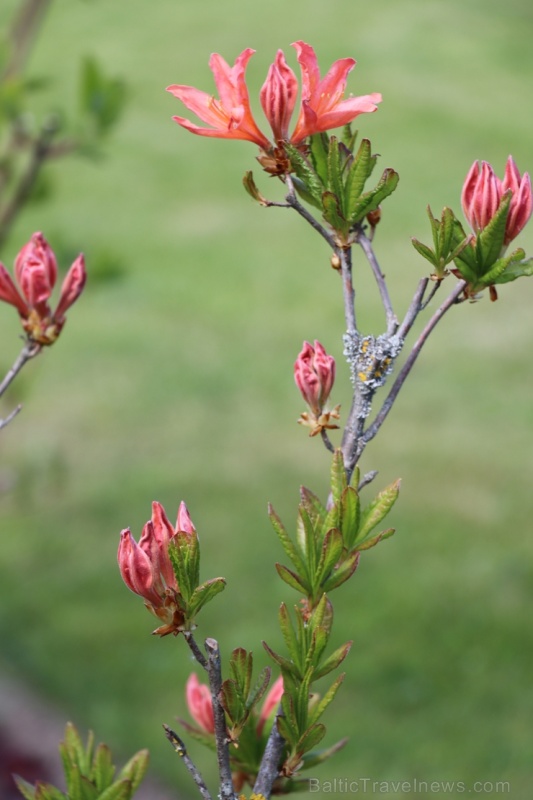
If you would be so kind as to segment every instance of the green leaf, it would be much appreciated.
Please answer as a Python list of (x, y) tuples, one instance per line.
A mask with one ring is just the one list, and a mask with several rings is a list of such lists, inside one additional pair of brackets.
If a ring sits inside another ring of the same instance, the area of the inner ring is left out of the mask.
[(247, 696), (246, 701), (247, 708), (250, 710), (262, 699), (270, 682), (271, 674), (272, 671), (270, 667), (264, 667), (260, 672), (256, 682)]
[(333, 455), (331, 467), (331, 490), (334, 503), (335, 502), (339, 502), (343, 492), (347, 485), (346, 473), (342, 451), (340, 448), (337, 448)]
[(297, 747), (299, 753), (303, 754), (307, 752), (317, 745), (323, 738), (326, 732), (326, 729), (324, 725), (320, 723), (315, 723), (308, 728), (308, 729), (298, 742)]
[(343, 208), (344, 194), (342, 175), (342, 165), (340, 156), (338, 140), (335, 136), (331, 136), (329, 141), (328, 164), (328, 180), (327, 185), (328, 189), (337, 199), (340, 216), (344, 218)]
[(328, 180), (328, 162), (329, 138), (326, 133), (319, 133), (311, 136), (309, 140), (309, 151), (311, 162), (315, 171), (325, 188)]
[(313, 589), (313, 583), (312, 576), (315, 576), (317, 564), (317, 545), (315, 528), (311, 519), (303, 506), (300, 506), (298, 512), (298, 523), (299, 527), (303, 532), (304, 551), (306, 560), (307, 574), (311, 577), (310, 584)]
[(282, 602), (279, 612), (279, 625), (290, 657), (300, 672), (302, 669), (302, 662), (300, 645), (290, 618), (290, 614), (286, 605)]
[(367, 550), (377, 545), (381, 541), (390, 537), (395, 533), (395, 528), (391, 528), (374, 535), (369, 534), (362, 540), (356, 544), (355, 551), (361, 551)]
[(233, 724), (239, 722), (245, 710), (244, 705), (244, 700), (241, 693), (238, 688), (235, 681), (231, 679), (225, 679), (222, 684), (222, 688), (220, 697), (220, 701), (229, 718)]
[(322, 550), (315, 577), (315, 585), (321, 587), (324, 580), (328, 578), (333, 568), (339, 561), (343, 551), (343, 538), (341, 532), (336, 529), (331, 529), (326, 535), (322, 546)]
[(315, 671), (313, 679), (317, 680), (337, 668), (347, 656), (353, 643), (350, 641), (335, 650)]
[(313, 724), (317, 722), (334, 698), (338, 690), (344, 679), (345, 675), (341, 673), (320, 700), (311, 707), (309, 715), (309, 722)]
[(322, 198), (322, 209), (324, 218), (331, 226), (334, 230), (338, 231), (341, 235), (345, 235), (348, 233), (350, 226), (346, 219), (343, 217), (339, 201), (336, 195), (328, 191), (323, 193)]
[(188, 605), (188, 613), (192, 616), (196, 615), (204, 605), (211, 601), (214, 597), (225, 589), (226, 583), (225, 578), (219, 577), (204, 582), (194, 590)]
[(80, 781), (80, 800), (98, 800), (99, 793), (94, 784), (87, 776), (81, 774)]
[(302, 770), (317, 766), (325, 761), (340, 750), (349, 742), (349, 738), (345, 738), (328, 748), (325, 748), (314, 753), (310, 752), (303, 756), (303, 761)]
[(315, 494), (305, 487), (300, 487), (300, 494), (301, 502), (313, 523), (317, 529), (322, 528), (328, 512), (319, 499)]
[(389, 512), (394, 504), (398, 496), (400, 487), (400, 480), (397, 480), (380, 492), (376, 497), (364, 511), (361, 518), (361, 525), (357, 537), (357, 542), (364, 540), (369, 533), (380, 523)]
[(113, 782), (115, 772), (115, 768), (112, 762), (110, 749), (104, 744), (99, 744), (94, 755), (91, 773), (91, 779), (93, 780), (98, 791), (101, 792)]
[(433, 251), (426, 245), (425, 245), (418, 240), (412, 236), (411, 241), (413, 246), (417, 251), (421, 255), (433, 265), (433, 266), (438, 267), (439, 263), (438, 259)]
[(307, 583), (307, 582), (294, 572), (283, 565), (276, 563), (275, 567), (281, 579), (286, 583), (297, 591), (307, 596), (311, 593), (311, 588)]
[(367, 139), (363, 139), (356, 154), (346, 180), (346, 215), (348, 219), (353, 218), (357, 202), (363, 191), (366, 182), (372, 172), (377, 161), (377, 157), (371, 155), (371, 142)]
[(351, 550), (357, 536), (360, 524), (361, 513), (360, 508), (360, 498), (357, 490), (352, 487), (347, 487), (343, 492), (340, 503), (341, 515), (341, 521), (340, 526), (344, 545), (348, 551)]
[(352, 133), (351, 125), (352, 124), (348, 123), (343, 126), (341, 139), (343, 143), (349, 151), (353, 153), (354, 148), (358, 133), (357, 130)]
[(372, 190), (361, 195), (357, 201), (349, 220), (352, 225), (363, 220), (366, 215), (370, 212), (377, 209), (381, 202), (395, 190), (399, 181), (399, 175), (393, 170), (387, 167), (376, 187)]
[(359, 553), (352, 551), (342, 562), (323, 585), (323, 592), (330, 592), (339, 586), (350, 578), (356, 570), (359, 560)]
[(119, 780), (128, 779), (131, 784), (132, 794), (135, 792), (142, 781), (147, 771), (149, 764), (149, 753), (147, 749), (142, 749), (135, 754), (125, 765), (120, 772), (118, 778)]
[(233, 650), (230, 658), (229, 667), (231, 674), (239, 687), (243, 698), (247, 697), (250, 689), (253, 667), (253, 653), (246, 651), (244, 648), (240, 647)]
[[(517, 261), (513, 260), (509, 263), (504, 272), (501, 274), (496, 282), (500, 284), (513, 281), (520, 277), (527, 277), (533, 275), (533, 258)], [(523, 253), (525, 251), (519, 251)]]
[(294, 675), (296, 678), (300, 677), (300, 672), (295, 664), (274, 651), (273, 651), (264, 640), (262, 643), (269, 656), (285, 671), (290, 674)]
[(117, 121), (122, 113), (126, 98), (126, 88), (124, 83), (118, 79), (107, 78), (96, 61), (91, 58), (86, 58), (82, 63), (80, 78), (80, 99), (82, 110), (92, 121), (95, 134), (101, 136), (106, 134)]
[(329, 632), (324, 626), (317, 626), (314, 630), (309, 648), (308, 648), (303, 668), (304, 675), (309, 671), (310, 675), (314, 675), (315, 670), (327, 646), (329, 638)]
[(316, 205), (320, 208), (323, 187), (319, 177), (306, 160), (298, 149), (289, 143), (285, 143), (284, 146), (296, 175), (302, 182), (304, 186)]
[(304, 575), (308, 578), (307, 567), (305, 562), (289, 537), (285, 528), (270, 503), (268, 507), (268, 512), (271, 523), (275, 530), (287, 555), (292, 562), (298, 572)]
[(478, 260), (478, 277), (484, 277), (485, 274), (499, 258), (502, 251), (506, 226), (512, 194), (510, 189), (504, 195), (496, 212), (486, 227), (477, 234), (476, 245), (476, 253)]
[(132, 793), (132, 787), (129, 780), (122, 780), (116, 782), (102, 793), (98, 799), (99, 800), (130, 800)]
[[(26, 800), (35, 800), (36, 790), (33, 786), (18, 775), (13, 775), (13, 778), (18, 789), (22, 795)], [(63, 794), (62, 799), (63, 800), (64, 796)]]
[(51, 784), (38, 782), (37, 785), (37, 791), (35, 796), (35, 800), (67, 800), (71, 800), (70, 796), (68, 799), (61, 791)]

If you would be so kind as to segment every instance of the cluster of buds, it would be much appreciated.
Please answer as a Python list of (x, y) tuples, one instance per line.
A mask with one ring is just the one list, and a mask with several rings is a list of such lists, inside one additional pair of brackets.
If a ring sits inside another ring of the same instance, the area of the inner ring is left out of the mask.
[(326, 410), (326, 405), (335, 380), (335, 359), (327, 354), (323, 346), (316, 339), (314, 348), (309, 342), (304, 342), (303, 347), (294, 365), (294, 373), (295, 381), (311, 412), (302, 412), (298, 422), (311, 428), (310, 436), (315, 436), (325, 430), (330, 429), (337, 429), (339, 426), (331, 422), (332, 419), (339, 419), (340, 404), (330, 411)]
[(464, 213), (473, 231), (477, 234), (487, 227), (496, 214), (503, 200), (510, 195), (510, 204), (506, 222), (503, 244), (504, 249), (522, 230), (531, 216), (533, 208), (533, 200), (530, 176), (525, 172), (522, 177), (513, 159), (510, 155), (506, 164), (503, 181), (496, 176), (491, 165), (486, 162), (474, 162), (468, 174), (463, 187), (461, 199)]
[(145, 524), (138, 544), (127, 527), (121, 533), (118, 555), (119, 568), (126, 586), (144, 599), (146, 608), (162, 623), (153, 633), (162, 636), (193, 630), (194, 618), (201, 608), (225, 587), (225, 579), (215, 578), (199, 584), (200, 557), (198, 537), (185, 503), (180, 503), (175, 528), (171, 525), (161, 504), (153, 501), (151, 519)]
[(86, 281), (86, 274), (83, 254), (79, 255), (70, 268), (62, 284), (59, 301), (54, 312), (49, 305), (49, 300), (57, 280), (57, 263), (55, 255), (42, 233), (37, 232), (20, 251), (15, 260), (15, 274), (19, 290), (4, 265), (0, 262), (0, 299), (14, 306), (20, 315), (23, 327), (31, 342), (40, 345), (52, 345), (58, 337), (65, 323), (65, 313), (81, 294)]
[(282, 145), (287, 142), (299, 148), (309, 136), (348, 124), (361, 114), (375, 111), (382, 96), (377, 93), (356, 97), (344, 98), (347, 76), (357, 63), (351, 57), (335, 61), (325, 76), (321, 79), (317, 58), (313, 48), (301, 40), (293, 43), (301, 70), (301, 103), (294, 131), (289, 134), (289, 126), (296, 104), (298, 92), (298, 80), (286, 61), (283, 52), (279, 50), (260, 92), (261, 105), (272, 130), (273, 144), (260, 129), (253, 118), (245, 75), (247, 63), (255, 51), (249, 48), (240, 54), (231, 68), (219, 54), (213, 54), (209, 63), (219, 95), (219, 99), (193, 87), (184, 85), (171, 85), (166, 89), (211, 128), (201, 127), (183, 117), (173, 116), (174, 121), (195, 134), (211, 137), (248, 140), (258, 145), (262, 152), (259, 160), (266, 171), (272, 174), (281, 174), (288, 170), (288, 161)]
[(145, 524), (138, 544), (134, 539), (129, 528), (122, 530), (118, 553), (118, 563), (123, 580), (129, 589), (144, 598), (146, 608), (164, 624), (155, 630), (154, 634), (164, 636), (171, 633), (175, 635), (184, 629), (185, 620), (180, 596), (180, 592), (169, 554), (169, 544), (179, 531), (192, 539), (196, 537), (196, 532), (184, 502), (180, 503), (175, 529), (170, 523), (161, 504), (153, 501), (152, 508), (152, 518)]

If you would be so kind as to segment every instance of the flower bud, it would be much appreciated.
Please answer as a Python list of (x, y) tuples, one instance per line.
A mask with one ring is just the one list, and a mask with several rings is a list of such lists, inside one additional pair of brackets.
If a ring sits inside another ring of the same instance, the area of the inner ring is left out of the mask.
[(15, 261), (15, 274), (20, 292), (4, 266), (0, 263), (0, 299), (13, 305), (17, 310), (29, 339), (40, 345), (51, 345), (58, 337), (65, 323), (65, 312), (72, 305), (82, 292), (86, 279), (84, 259), (81, 254), (72, 265), (62, 285), (58, 306), (53, 313), (50, 307), (49, 300), (57, 279), (57, 262), (53, 252), (42, 233), (36, 232), (26, 245), (22, 247)]
[(261, 710), (257, 727), (257, 732), (259, 736), (261, 734), (265, 724), (278, 707), (284, 692), (283, 679), (281, 675), (274, 683), (271, 688), (266, 697)]
[(530, 177), (527, 172), (521, 177), (513, 159), (509, 155), (503, 181), (496, 176), (491, 165), (487, 162), (474, 162), (465, 180), (461, 198), (464, 214), (476, 234), (488, 226), (504, 198), (510, 191), (511, 199), (503, 242), (504, 248), (517, 236), (530, 218), (533, 208), (533, 201)]
[(186, 701), (190, 715), (202, 730), (202, 732), (213, 734), (215, 730), (213, 708), (211, 694), (210, 690), (208, 686), (199, 682), (196, 674), (192, 673), (188, 679), (186, 685)]
[(303, 348), (296, 361), (294, 367), (295, 381), (305, 401), (315, 415), (320, 415), (329, 397), (335, 378), (335, 361), (333, 357), (327, 355), (322, 345), (316, 339), (314, 349), (308, 342), (304, 342)]

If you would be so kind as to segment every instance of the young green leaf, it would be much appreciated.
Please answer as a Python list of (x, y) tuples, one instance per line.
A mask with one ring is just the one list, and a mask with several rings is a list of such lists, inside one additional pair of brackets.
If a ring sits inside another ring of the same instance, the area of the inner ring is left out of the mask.
[(368, 534), (380, 523), (389, 512), (394, 504), (398, 496), (400, 487), (400, 480), (397, 480), (380, 492), (376, 497), (363, 512), (361, 519), (361, 524), (357, 536), (356, 543), (364, 540)]

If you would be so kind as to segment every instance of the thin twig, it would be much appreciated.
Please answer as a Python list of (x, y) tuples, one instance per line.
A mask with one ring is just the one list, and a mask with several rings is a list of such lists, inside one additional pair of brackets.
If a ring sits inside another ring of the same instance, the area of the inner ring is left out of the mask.
[(18, 414), (22, 409), (22, 405), (20, 404), (14, 408), (12, 412), (6, 417), (4, 419), (0, 419), (0, 430), (8, 425)]
[(442, 283), (442, 280), (433, 281), (435, 282), (427, 298), (421, 306), (421, 310), (424, 310), (429, 304), (439, 289)]
[(201, 651), (191, 631), (184, 631), (183, 634), (186, 641), (196, 661), (207, 671), (208, 669), (208, 664), (207, 660)]
[(0, 212), (0, 247), (2, 246), (21, 207), (27, 200), (34, 186), (41, 169), (50, 152), (51, 142), (57, 131), (57, 123), (51, 119), (42, 129), (33, 143), (29, 161), (24, 172), (20, 175), (17, 185), (9, 201)]
[(39, 354), (42, 350), (42, 345), (36, 343), (28, 339), (26, 340), (21, 352), (12, 366), (0, 384), (0, 397), (1, 397), (27, 362)]
[(288, 191), (286, 198), (288, 205), (295, 209), (326, 241), (332, 249), (336, 248), (335, 242), (333, 237), (315, 218), (305, 207), (301, 205), (297, 198), (294, 186), (294, 184), (290, 175), (285, 175), (285, 181)]
[(201, 795), (205, 800), (212, 800), (211, 796), (203, 779), (198, 769), (193, 762), (188, 754), (184, 743), (180, 737), (167, 725), (163, 724), (164, 731), (167, 738), (173, 747), (176, 753), (180, 756), (198, 788)]
[(359, 483), (358, 487), (358, 491), (361, 491), (364, 487), (372, 482), (378, 474), (378, 470), (371, 470), (362, 477)]
[(13, 77), (21, 72), (30, 53), (32, 44), (44, 19), (51, 0), (28, 0), (20, 9), (10, 31), (9, 40), (11, 44), (11, 51), (10, 58), (4, 68), (0, 80)]
[(329, 451), (334, 454), (335, 450), (335, 449), (333, 445), (328, 436), (327, 432), (323, 427), (320, 432), (321, 437), (324, 444), (328, 451)]
[(420, 280), (410, 305), (402, 322), (397, 332), (398, 339), (405, 339), (416, 319), (423, 307), (423, 299), (429, 280), (427, 277)]
[(388, 415), (406, 379), (414, 365), (422, 348), (428, 337), (447, 311), (455, 304), (466, 285), (466, 281), (460, 281), (429, 321), (414, 344), (410, 354), (398, 375), (381, 409), (373, 422), (360, 439), (357, 456), (359, 458), (367, 443), (374, 438)]
[(352, 271), (352, 253), (351, 248), (341, 248), (337, 247), (335, 251), (341, 262), (341, 272), (343, 291), (345, 321), (347, 333), (351, 336), (356, 336), (358, 332), (357, 328), (355, 306), (355, 291), (353, 286)]
[(398, 328), (399, 322), (394, 312), (385, 279), (373, 250), (371, 242), (361, 229), (357, 234), (356, 240), (363, 250), (374, 274), (378, 287), (386, 316), (387, 324), (387, 335), (391, 336), (395, 334)]
[(219, 793), (220, 800), (232, 800), (236, 799), (231, 773), (229, 753), (229, 744), (227, 736), (227, 730), (224, 710), (220, 702), (220, 696), (222, 688), (221, 662), (218, 642), (211, 637), (205, 640), (205, 648), (208, 654), (208, 664), (207, 669), (209, 677), (213, 709), (217, 755), (220, 782)]
[(253, 790), (253, 794), (262, 796), (268, 800), (271, 795), (273, 785), (279, 773), (279, 765), (285, 741), (279, 732), (277, 724), (278, 714), (274, 721), (263, 755)]

